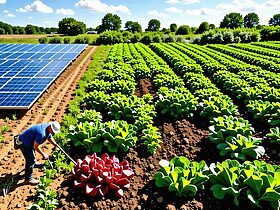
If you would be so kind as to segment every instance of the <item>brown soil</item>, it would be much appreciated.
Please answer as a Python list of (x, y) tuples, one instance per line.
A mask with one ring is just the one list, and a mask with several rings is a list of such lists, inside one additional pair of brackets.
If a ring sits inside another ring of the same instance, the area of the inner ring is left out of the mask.
[[(45, 123), (54, 120), (61, 121), (69, 103), (69, 102), (73, 97), (72, 95), (80, 78), (90, 62), (90, 58), (97, 47), (89, 46), (59, 77), (32, 107), (29, 111), (14, 111), (0, 110), (0, 126), (7, 125), (10, 127), (10, 131), (5, 134), (5, 142), (0, 144), (0, 186), (8, 180), (12, 178), (15, 180), (15, 184), (12, 186), (8, 195), (4, 197), (0, 196), (0, 209), (25, 209), (33, 201), (29, 198), (36, 193), (36, 186), (23, 185), (24, 165), (24, 159), (20, 151), (13, 149), (13, 136), (21, 132), (31, 125), (39, 123)], [(2, 120), (7, 116), (11, 118), (12, 115), (16, 115), (18, 120), (6, 122)], [(34, 177), (41, 177), (43, 174), (39, 169), (34, 169)], [(51, 152), (52, 146), (47, 142), (42, 149)], [(40, 161), (40, 157), (37, 153), (38, 160)], [(3, 194), (1, 189), (0, 195), (4, 195)]]
[[(244, 205), (249, 209), (256, 209), (248, 202), (241, 203), (239, 208), (235, 207), (232, 201), (227, 198), (222, 201), (214, 199), (209, 185), (204, 191), (199, 191), (197, 195), (193, 198), (181, 198), (177, 197), (166, 189), (157, 188), (152, 178), (153, 174), (160, 168), (158, 164), (161, 159), (171, 160), (173, 157), (182, 155), (192, 160), (196, 161), (205, 160), (208, 165), (213, 162), (223, 161), (214, 145), (208, 138), (208, 124), (205, 119), (196, 116), (195, 120), (182, 119), (177, 121), (170, 119), (161, 118), (155, 119), (155, 123), (162, 134), (163, 140), (161, 147), (154, 155), (150, 155), (141, 141), (138, 141), (136, 146), (130, 150), (127, 154), (117, 154), (120, 161), (124, 159), (128, 160), (132, 169), (134, 170), (135, 175), (131, 180), (131, 186), (129, 190), (124, 192), (124, 197), (118, 199), (114, 197), (98, 198), (88, 197), (78, 190), (74, 189), (71, 181), (67, 180), (67, 176), (57, 178), (52, 185), (53, 189), (57, 190), (58, 196), (60, 203), (58, 209), (146, 209), (171, 209), (193, 210), (208, 209), (212, 210), (237, 209), (244, 209)], [(24, 129), (27, 123), (31, 124), (39, 122), (46, 122), (56, 117), (60, 122), (68, 102), (71, 97), (71, 93), (66, 90), (64, 82), (70, 86), (71, 82), (66, 76), (61, 81), (56, 83), (50, 91), (43, 96), (43, 104), (37, 104), (19, 120), (12, 127), (13, 133), (17, 133)], [(23, 209), (28, 206), (36, 191), (36, 187), (25, 186), (21, 186), (22, 180), (18, 180), (18, 185), (13, 187), (11, 192), (5, 197), (0, 197), (0, 209)], [(18, 151), (12, 150), (11, 137), (7, 137), (9, 140), (2, 149), (0, 166), (1, 180), (16, 175), (19, 171), (23, 169), (23, 159)], [(150, 93), (155, 96), (154, 88), (149, 80), (140, 80), (135, 93), (139, 97), (146, 93)], [(85, 155), (83, 151), (76, 149), (70, 152), (72, 157), (81, 158)], [(64, 98), (59, 102), (54, 101), (53, 107), (58, 107), (62, 110), (52, 109), (50, 103), (51, 98), (55, 99)], [(42, 115), (42, 110), (48, 108), (50, 115)], [(65, 99), (63, 94), (59, 94), (65, 90), (69, 93)], [(35, 176), (39, 176), (43, 174), (35, 170)], [(72, 90), (77, 86), (73, 84)], [(50, 144), (47, 149), (51, 149)], [(64, 86), (63, 90), (60, 89)], [(34, 113), (33, 117), (30, 116)]]

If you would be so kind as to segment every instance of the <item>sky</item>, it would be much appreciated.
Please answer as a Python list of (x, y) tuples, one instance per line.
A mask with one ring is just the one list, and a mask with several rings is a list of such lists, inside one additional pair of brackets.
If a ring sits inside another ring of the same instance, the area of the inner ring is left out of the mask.
[(224, 16), (231, 12), (239, 12), (244, 16), (249, 13), (254, 12), (260, 17), (260, 24), (267, 25), (270, 18), (275, 14), (280, 14), (280, 0), (0, 0), (0, 21), (8, 23), (12, 25), (25, 26), (29, 24), (46, 27), (58, 27), (58, 22), (65, 17), (72, 17), (85, 23), (87, 27), (95, 27), (101, 24), (102, 19), (106, 13), (110, 13), (117, 14), (122, 19), (122, 29), (127, 21), (136, 21), (141, 24), (143, 30), (147, 28), (149, 20), (153, 19), (157, 19), (161, 22), (161, 27), (169, 28), (171, 23), (176, 23), (178, 27), (181, 25), (188, 25), (192, 27), (198, 27), (202, 21), (206, 21), (214, 24), (218, 27)]

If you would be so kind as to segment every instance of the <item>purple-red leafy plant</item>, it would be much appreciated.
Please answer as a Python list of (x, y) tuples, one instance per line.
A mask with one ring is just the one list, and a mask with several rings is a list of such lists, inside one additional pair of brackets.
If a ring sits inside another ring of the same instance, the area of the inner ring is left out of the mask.
[(76, 160), (77, 165), (72, 169), (70, 178), (74, 180), (74, 185), (75, 187), (83, 189), (87, 195), (89, 195), (93, 197), (99, 195), (103, 197), (111, 190), (116, 196), (121, 197), (123, 196), (123, 189), (129, 189), (130, 185), (129, 179), (134, 176), (133, 170), (129, 167), (129, 163), (125, 160), (120, 163), (118, 158), (116, 158), (114, 154), (111, 158), (106, 152), (101, 157), (98, 157), (95, 152), (92, 156), (88, 155), (82, 160), (80, 159)]

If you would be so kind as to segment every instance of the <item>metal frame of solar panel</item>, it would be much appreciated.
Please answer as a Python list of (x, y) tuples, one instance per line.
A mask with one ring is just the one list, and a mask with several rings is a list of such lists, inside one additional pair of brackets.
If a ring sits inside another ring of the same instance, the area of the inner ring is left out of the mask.
[(0, 44), (0, 109), (29, 109), (49, 86), (80, 53), (87, 47), (87, 44)]

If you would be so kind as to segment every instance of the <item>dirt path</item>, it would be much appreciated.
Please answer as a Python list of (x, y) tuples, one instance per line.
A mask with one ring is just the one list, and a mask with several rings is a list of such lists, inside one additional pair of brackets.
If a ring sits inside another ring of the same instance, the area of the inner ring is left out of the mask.
[[(10, 133), (6, 134), (6, 141), (0, 150), (0, 184), (12, 177), (16, 180), (16, 184), (11, 188), (11, 192), (5, 197), (1, 196), (0, 197), (0, 209), (25, 209), (31, 202), (30, 200), (31, 196), (35, 194), (36, 190), (36, 186), (22, 185), (23, 179), (19, 178), (24, 174), (24, 160), (20, 151), (19, 150), (15, 151), (13, 148), (13, 134), (17, 134), (33, 124), (44, 123), (53, 120), (61, 121), (69, 102), (72, 98), (72, 95), (80, 78), (89, 64), (91, 59), (90, 59), (96, 48), (97, 47), (89, 46), (61, 75), (34, 105), (29, 111), (21, 113), (22, 117), (19, 120), (8, 123), (11, 128)], [(48, 143), (42, 148), (46, 151), (51, 152), (52, 146)], [(34, 177), (38, 177), (42, 175), (42, 172), (35, 168), (34, 173)], [(40, 162), (40, 158), (37, 153), (37, 158)], [(4, 194), (0, 192), (0, 195)]]

